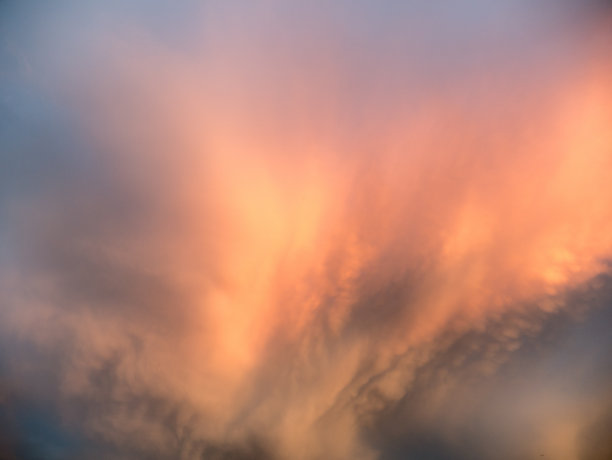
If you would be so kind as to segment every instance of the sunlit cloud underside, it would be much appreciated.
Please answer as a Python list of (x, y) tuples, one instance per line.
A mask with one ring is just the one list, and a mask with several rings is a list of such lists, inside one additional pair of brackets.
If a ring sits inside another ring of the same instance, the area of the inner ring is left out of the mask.
[(609, 460), (612, 456), (612, 96), (612, 6), (604, 2), (502, 0), (497, 2), (465, 0), (442, 6), (423, 1), (130, 2), (5, 2), (0, 5), (0, 459), (425, 460), (502, 459)]

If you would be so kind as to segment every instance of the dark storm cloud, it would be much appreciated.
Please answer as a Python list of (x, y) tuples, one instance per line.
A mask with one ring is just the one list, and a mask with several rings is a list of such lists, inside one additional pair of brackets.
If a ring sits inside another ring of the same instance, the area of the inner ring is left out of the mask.
[[(482, 333), (469, 332), (455, 339), (427, 362), (417, 373), (417, 381), (401, 400), (387, 406), (367, 436), (381, 449), (381, 458), (464, 458), (479, 459), (498, 458), (507, 459), (554, 456), (545, 445), (530, 441), (530, 436), (541, 428), (542, 415), (537, 408), (532, 411), (515, 410), (531, 400), (530, 391), (534, 399), (551, 397), (562, 411), (572, 411), (572, 405), (589, 405), (589, 399), (600, 407), (584, 415), (574, 414), (569, 422), (581, 426), (578, 436), (579, 447), (575, 459), (605, 458), (609, 449), (609, 407), (606, 403), (612, 394), (612, 361), (609, 356), (612, 340), (604, 331), (611, 322), (612, 278), (608, 275), (602, 275), (592, 282), (566, 295), (565, 300), (572, 308), (551, 316), (542, 316), (538, 321), (531, 315), (504, 319), (490, 326)], [(509, 323), (525, 320), (536, 326), (530, 335), (518, 337), (507, 333)], [(432, 404), (431, 395), (433, 388), (449, 387), (447, 398)], [(493, 357), (498, 363), (493, 372), (482, 368), (482, 364), (490, 364)], [(459, 401), (470, 402), (460, 410), (461, 417), (456, 419)], [(517, 345), (509, 347), (508, 338)], [(427, 415), (435, 404), (434, 414)], [(505, 428), (498, 432), (496, 426)]]

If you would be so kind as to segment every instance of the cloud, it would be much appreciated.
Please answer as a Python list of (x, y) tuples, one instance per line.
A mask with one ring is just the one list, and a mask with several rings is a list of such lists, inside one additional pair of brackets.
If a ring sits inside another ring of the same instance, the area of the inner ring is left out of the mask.
[[(591, 408), (607, 398), (604, 355), (584, 364), (581, 358), (609, 345), (597, 324), (608, 324), (612, 216), (608, 172), (612, 166), (612, 101), (609, 33), (587, 12), (574, 26), (564, 21), (576, 10), (573, 2), (537, 7), (510, 0), (490, 5), (474, 1), (451, 7), (341, 2), (334, 5), (267, 2), (258, 6), (184, 2), (174, 8), (134, 1), (98, 4), (67, 2), (52, 6), (6, 4), (2, 33), (1, 105), (0, 238), (0, 382), (20, 392), (6, 396), (17, 415), (30, 413), (29, 423), (2, 423), (7, 453), (23, 444), (24, 456), (108, 458), (316, 459), (479, 458), (549, 455), (569, 459), (598, 458), (607, 416)], [(582, 389), (588, 381), (595, 386), (590, 396)]]

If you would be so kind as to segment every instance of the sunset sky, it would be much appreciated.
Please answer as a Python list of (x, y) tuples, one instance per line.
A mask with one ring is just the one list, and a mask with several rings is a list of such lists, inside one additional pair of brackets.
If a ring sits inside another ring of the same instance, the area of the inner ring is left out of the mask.
[(612, 460), (612, 2), (601, 0), (301, 0), (57, 0), (0, 0), (0, 460)]

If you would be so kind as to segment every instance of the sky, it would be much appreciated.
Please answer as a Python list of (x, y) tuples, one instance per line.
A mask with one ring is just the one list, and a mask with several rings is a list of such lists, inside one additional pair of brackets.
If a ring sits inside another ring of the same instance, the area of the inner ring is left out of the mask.
[(211, 460), (610, 460), (612, 451), (612, 3), (601, 0), (322, 1), (62, 0), (56, 2), (0, 1), (0, 460), (150, 459)]

